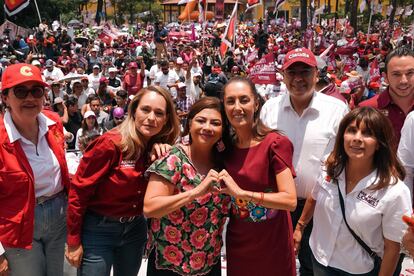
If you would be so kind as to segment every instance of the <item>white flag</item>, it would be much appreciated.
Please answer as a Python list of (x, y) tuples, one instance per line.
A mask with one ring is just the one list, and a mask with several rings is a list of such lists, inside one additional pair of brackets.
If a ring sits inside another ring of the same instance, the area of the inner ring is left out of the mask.
[(318, 15), (322, 14), (325, 8), (325, 5), (322, 5), (322, 6), (315, 10), (314, 17), (318, 16)]
[(381, 13), (382, 13), (382, 5), (383, 4), (379, 3), (378, 4), (376, 7), (376, 13), (375, 11), (376, 14)]
[(398, 7), (396, 10), (396, 11), (395, 15), (399, 16), (403, 14), (404, 13), (404, 9), (402, 7)]
[(411, 6), (406, 6), (405, 10), (404, 11), (404, 16), (410, 16), (412, 14), (413, 10), (412, 11), (412, 6), (410, 5)]
[(387, 16), (390, 16), (392, 11), (393, 7), (392, 5), (389, 5), (387, 9), (387, 14), (386, 12)]
[(181, 0), (176, 4), (179, 5), (183, 5), (189, 2), (189, 0)]
[(361, 13), (365, 10), (366, 6), (366, 1), (364, 0), (362, 0), (359, 7), (360, 13)]
[(275, 5), (275, 11), (278, 10), (279, 10), (279, 9), (285, 2), (285, 0), (276, 0)]

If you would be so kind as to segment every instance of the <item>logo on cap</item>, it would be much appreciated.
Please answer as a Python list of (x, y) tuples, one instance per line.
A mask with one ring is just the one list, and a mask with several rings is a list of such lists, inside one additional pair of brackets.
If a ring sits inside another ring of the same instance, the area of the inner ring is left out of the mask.
[(32, 70), (30, 67), (26, 66), (22, 66), (20, 70), (20, 74), (24, 76), (27, 76), (28, 77), (33, 75)]

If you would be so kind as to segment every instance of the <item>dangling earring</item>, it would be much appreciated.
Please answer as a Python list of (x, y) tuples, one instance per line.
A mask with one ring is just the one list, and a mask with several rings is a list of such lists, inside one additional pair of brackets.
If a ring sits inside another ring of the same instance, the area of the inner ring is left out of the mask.
[(185, 145), (190, 145), (192, 141), (190, 133), (188, 135), (184, 136), (182, 136), (181, 141), (182, 144)]
[(222, 140), (221, 138), (216, 144), (216, 148), (218, 152), (223, 152), (225, 149), (225, 145), (223, 141)]

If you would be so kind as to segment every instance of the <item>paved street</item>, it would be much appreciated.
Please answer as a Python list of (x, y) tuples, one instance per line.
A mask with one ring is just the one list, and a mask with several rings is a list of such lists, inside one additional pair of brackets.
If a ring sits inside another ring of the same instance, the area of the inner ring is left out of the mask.
[[(412, 259), (406, 258), (404, 261), (402, 270), (400, 276), (414, 276), (414, 263)], [(65, 262), (65, 276), (76, 276), (76, 271), (74, 268), (70, 267), (68, 263)], [(145, 259), (144, 258), (138, 276), (146, 276), (146, 272), (147, 260)], [(222, 276), (227, 276), (226, 272), (225, 267), (226, 264), (224, 260), (222, 263)]]

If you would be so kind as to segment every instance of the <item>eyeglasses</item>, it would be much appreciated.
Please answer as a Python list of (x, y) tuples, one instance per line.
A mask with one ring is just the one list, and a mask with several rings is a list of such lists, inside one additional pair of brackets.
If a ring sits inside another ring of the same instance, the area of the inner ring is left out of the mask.
[(29, 88), (28, 88), (24, 86), (16, 86), (18, 87), (14, 87), (13, 92), (17, 99), (25, 99), (28, 95), (30, 92), (33, 97), (34, 98), (38, 98), (36, 99), (43, 97), (45, 93), (44, 88), (41, 86), (36, 86)]

